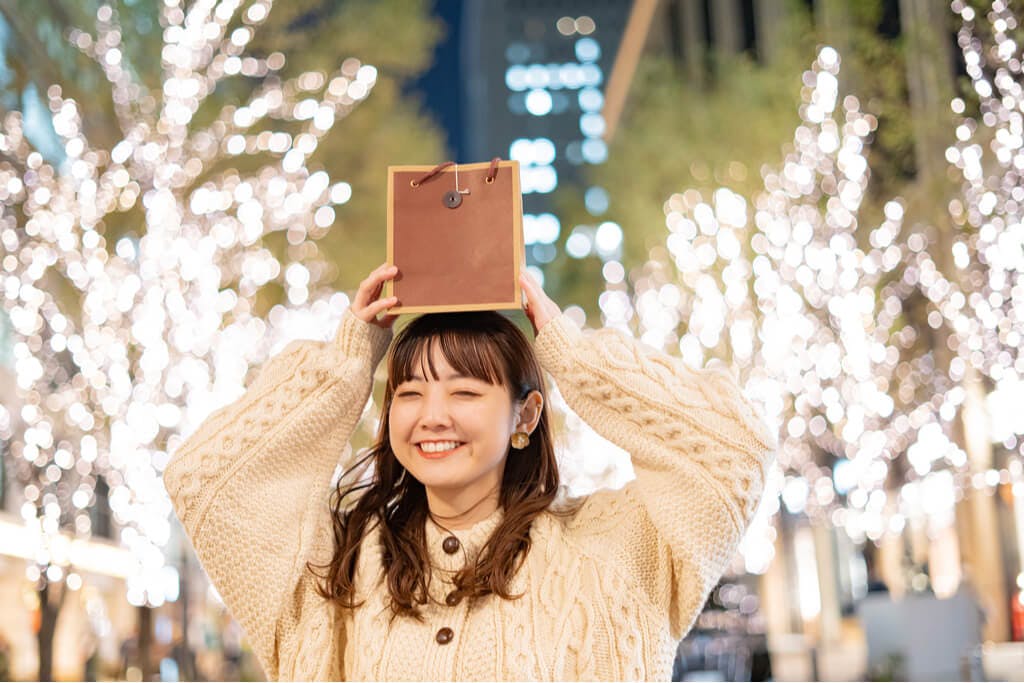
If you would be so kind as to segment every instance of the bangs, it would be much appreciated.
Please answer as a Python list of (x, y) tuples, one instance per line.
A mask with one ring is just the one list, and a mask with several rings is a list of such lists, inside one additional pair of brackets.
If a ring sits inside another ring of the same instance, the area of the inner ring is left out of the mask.
[(440, 377), (431, 357), (432, 349), (439, 348), (444, 359), (460, 374), (480, 380), (492, 385), (508, 385), (507, 372), (503, 362), (503, 355), (498, 347), (499, 340), (481, 330), (450, 328), (444, 329), (434, 329), (402, 339), (396, 346), (391, 358), (387, 382), (392, 390), (403, 382), (412, 380), (414, 374), (437, 381)]

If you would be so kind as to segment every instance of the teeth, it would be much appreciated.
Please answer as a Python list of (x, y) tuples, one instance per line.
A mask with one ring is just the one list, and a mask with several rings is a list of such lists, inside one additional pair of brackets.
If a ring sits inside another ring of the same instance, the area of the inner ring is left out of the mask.
[(448, 441), (444, 442), (421, 442), (420, 447), (424, 452), (433, 453), (446, 451), (454, 449), (459, 446), (459, 442), (455, 441)]

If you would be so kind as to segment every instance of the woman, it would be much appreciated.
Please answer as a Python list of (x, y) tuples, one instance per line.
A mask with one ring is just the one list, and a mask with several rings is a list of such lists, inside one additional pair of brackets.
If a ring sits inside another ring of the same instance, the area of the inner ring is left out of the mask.
[[(773, 440), (728, 376), (714, 371), (694, 371), (616, 331), (581, 332), (527, 274), (521, 280), (535, 337), (533, 349), (515, 326), (495, 312), (425, 315), (408, 324), (392, 343), (379, 433), (367, 457), (353, 465), (346, 445), (369, 397), (375, 368), (390, 344), (395, 298), (379, 298), (383, 284), (398, 272), (384, 263), (363, 281), (332, 342), (295, 341), (270, 361), (243, 397), (212, 415), (177, 451), (163, 475), (174, 506), (209, 576), (244, 629), (268, 677), (287, 679), (668, 679), (677, 642), (687, 631), (724, 570), (760, 497)], [(637, 477), (621, 490), (600, 492), (563, 505), (555, 503), (558, 481), (540, 367), (551, 374), (568, 404), (599, 433), (631, 453)], [(345, 472), (328, 496), (336, 466)]]

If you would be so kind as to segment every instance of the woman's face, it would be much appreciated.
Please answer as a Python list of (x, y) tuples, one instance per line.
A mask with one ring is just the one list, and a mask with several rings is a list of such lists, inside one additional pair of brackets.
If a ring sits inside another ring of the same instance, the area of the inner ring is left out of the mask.
[(481, 497), (500, 486), (510, 437), (518, 425), (516, 411), (507, 387), (460, 375), (446, 360), (435, 342), (430, 345), (429, 352), (438, 379), (430, 375), (428, 363), (418, 362), (412, 378), (396, 386), (389, 413), (389, 434), (391, 447), (400, 463), (429, 490), (466, 498)]

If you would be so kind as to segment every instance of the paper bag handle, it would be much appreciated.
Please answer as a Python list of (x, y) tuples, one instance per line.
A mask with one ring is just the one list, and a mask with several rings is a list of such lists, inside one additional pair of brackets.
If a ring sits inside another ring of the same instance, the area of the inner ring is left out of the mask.
[[(410, 182), (410, 185), (415, 188), (432, 179), (442, 171), (450, 166), (455, 165), (454, 161), (449, 160), (438, 165), (421, 177)], [(489, 169), (485, 180), (488, 184), (493, 183), (497, 173), (500, 157), (495, 157), (491, 160)]]

